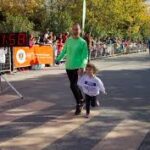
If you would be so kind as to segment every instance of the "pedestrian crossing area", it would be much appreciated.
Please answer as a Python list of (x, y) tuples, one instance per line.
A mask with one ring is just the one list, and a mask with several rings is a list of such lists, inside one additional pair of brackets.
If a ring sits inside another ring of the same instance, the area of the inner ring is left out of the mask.
[[(83, 115), (77, 117), (73, 115), (73, 110), (59, 110), (59, 113), (56, 113), (56, 108), (55, 103), (36, 99), (32, 98), (29, 99), (19, 100), (15, 96), (11, 95), (1, 95), (0, 98), (0, 150), (79, 150), (77, 149), (86, 150), (138, 150), (144, 139), (149, 132), (150, 124), (146, 122), (135, 120), (129, 119), (127, 118), (123, 119), (119, 116), (124, 112), (103, 108), (94, 110), (90, 119), (86, 119)], [(16, 106), (12, 105), (14, 101)]]

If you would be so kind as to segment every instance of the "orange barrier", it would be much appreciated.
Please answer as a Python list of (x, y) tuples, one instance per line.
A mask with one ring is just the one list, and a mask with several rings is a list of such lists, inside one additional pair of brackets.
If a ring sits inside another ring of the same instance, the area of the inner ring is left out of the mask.
[(42, 46), (36, 45), (30, 48), (28, 47), (13, 47), (13, 60), (14, 68), (18, 68), (30, 66), (38, 64), (50, 64), (50, 65), (54, 64), (54, 51), (52, 47), (53, 46)]

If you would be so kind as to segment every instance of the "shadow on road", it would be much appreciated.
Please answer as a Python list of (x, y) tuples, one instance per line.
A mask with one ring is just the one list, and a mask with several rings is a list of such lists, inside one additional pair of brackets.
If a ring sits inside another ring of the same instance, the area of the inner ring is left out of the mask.
[[(23, 95), (29, 99), (21, 101), (17, 100), (12, 102), (8, 102), (5, 106), (0, 107), (0, 112), (4, 112), (10, 109), (19, 107), (19, 106), (39, 100), (47, 102), (51, 102), (55, 104), (55, 105), (39, 111), (34, 114), (24, 117), (18, 119), (13, 121), (9, 124), (0, 126), (0, 141), (4, 141), (20, 135), (27, 131), (27, 130), (35, 128), (43, 124), (48, 121), (52, 120), (59, 116), (64, 114), (69, 111), (74, 107), (74, 101), (71, 93), (69, 87), (67, 76), (65, 74), (53, 75), (43, 76), (39, 78), (34, 78), (22, 81), (18, 81), (12, 82), (15, 87), (18, 88)], [(104, 71), (99, 74), (100, 78), (104, 81), (107, 91), (108, 95), (107, 97), (101, 96), (98, 98), (100, 99), (102, 108), (128, 112), (130, 114), (128, 119), (133, 119), (148, 122), (150, 122), (150, 76), (150, 69), (145, 69), (143, 70), (130, 70)], [(106, 133), (117, 125), (121, 121), (125, 119), (124, 116), (113, 116), (111, 119), (111, 112), (107, 117), (99, 116), (92, 119), (94, 125), (92, 127), (97, 129), (97, 138), (93, 139), (92, 144), (88, 145), (90, 150), (99, 140), (101, 128), (102, 127), (101, 122), (103, 121), (105, 126), (103, 126), (103, 138)], [(63, 138), (68, 143), (72, 138), (76, 136), (76, 141), (67, 148), (71, 148), (77, 144), (78, 139), (82, 139), (81, 143), (85, 142), (86, 138), (78, 137), (77, 133), (83, 129), (87, 128), (90, 136), (94, 133), (90, 130), (90, 126), (84, 125), (80, 128), (70, 133)], [(57, 145), (63, 141), (59, 140), (52, 144)], [(51, 149), (51, 144), (45, 149)], [(9, 91), (8, 93), (14, 94)], [(105, 125), (108, 123), (108, 126)]]
[(146, 69), (142, 70), (129, 70), (109, 71), (105, 71), (100, 75), (103, 80), (105, 81), (105, 85), (108, 91), (108, 97), (103, 100), (103, 106), (106, 107), (110, 107), (121, 110), (128, 111), (132, 114), (133, 119), (142, 119), (145, 121), (150, 121), (150, 111), (150, 80), (149, 76), (150, 72), (150, 69)]

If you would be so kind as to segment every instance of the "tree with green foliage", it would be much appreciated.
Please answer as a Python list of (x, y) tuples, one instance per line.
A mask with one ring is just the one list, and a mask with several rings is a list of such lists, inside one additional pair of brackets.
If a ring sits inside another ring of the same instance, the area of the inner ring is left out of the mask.
[(2, 21), (0, 24), (0, 32), (22, 32), (22, 31), (24, 32), (31, 31), (29, 32), (33, 31), (34, 24), (33, 23), (29, 21), (27, 17), (23, 17), (19, 15), (15, 16), (8, 14), (6, 16), (6, 21)]
[[(147, 7), (143, 0), (87, 0), (87, 14), (85, 30), (86, 31), (90, 32), (95, 36), (101, 37), (114, 36), (131, 39), (136, 40), (144, 39), (150, 37), (150, 14), (148, 14)], [(40, 0), (19, 0), (21, 1), (15, 0), (0, 0), (0, 17), (1, 19), (0, 24), (2, 24), (2, 21), (6, 23), (8, 18), (8, 13), (15, 18), (16, 15), (22, 16), (24, 19), (23, 15), (31, 24), (34, 24), (34, 30), (38, 31), (42, 31), (48, 28), (52, 31), (59, 33), (60, 32), (65, 32), (69, 30), (73, 22), (77, 22), (82, 23), (82, 0)], [(10, 30), (13, 28), (11, 26)]]

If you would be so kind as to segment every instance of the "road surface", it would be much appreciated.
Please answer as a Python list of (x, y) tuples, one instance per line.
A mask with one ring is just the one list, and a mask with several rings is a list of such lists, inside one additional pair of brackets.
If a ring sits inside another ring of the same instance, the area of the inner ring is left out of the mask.
[(84, 117), (85, 111), (81, 116), (77, 117), (73, 116), (74, 104), (74, 100), (71, 92), (70, 92), (68, 80), (63, 65), (50, 68), (50, 69), (42, 71), (28, 71), (6, 76), (13, 84), (24, 96), (24, 100), (20, 100), (11, 90), (7, 91), (5, 94), (0, 96), (0, 150), (80, 150), (150, 150), (150, 58), (147, 53), (141, 53), (137, 54), (133, 54), (92, 61), (95, 63), (99, 70), (98, 76), (104, 81), (108, 95), (106, 96), (99, 96), (101, 107), (92, 110), (90, 119), (85, 119)]

